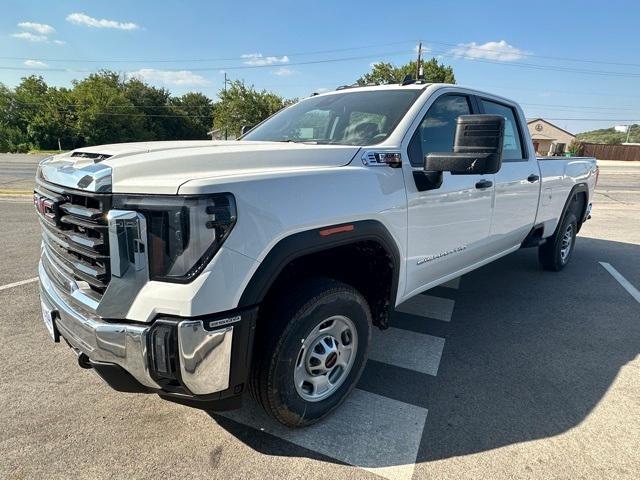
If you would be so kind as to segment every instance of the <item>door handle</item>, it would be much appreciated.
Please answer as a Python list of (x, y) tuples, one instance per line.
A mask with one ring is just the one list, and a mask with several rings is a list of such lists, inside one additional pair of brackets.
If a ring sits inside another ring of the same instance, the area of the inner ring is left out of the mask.
[(491, 187), (493, 184), (493, 182), (485, 179), (478, 181), (475, 185), (476, 188), (478, 189), (482, 189)]
[(531, 183), (534, 183), (538, 181), (540, 177), (538, 175), (534, 174), (530, 174), (527, 178), (527, 181)]

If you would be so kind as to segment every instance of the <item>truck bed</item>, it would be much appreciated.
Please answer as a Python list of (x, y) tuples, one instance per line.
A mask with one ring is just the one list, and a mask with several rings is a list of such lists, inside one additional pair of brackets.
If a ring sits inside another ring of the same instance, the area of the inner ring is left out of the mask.
[[(555, 229), (569, 193), (577, 183), (586, 183), (591, 196), (596, 184), (597, 160), (592, 157), (538, 157), (542, 183), (536, 224), (544, 224), (544, 230), (543, 237), (551, 235)], [(590, 196), (587, 202), (591, 202)]]

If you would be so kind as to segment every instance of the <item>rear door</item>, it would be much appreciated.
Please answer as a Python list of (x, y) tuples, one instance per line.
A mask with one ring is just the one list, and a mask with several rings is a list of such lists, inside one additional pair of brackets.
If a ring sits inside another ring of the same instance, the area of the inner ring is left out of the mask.
[(532, 228), (536, 217), (541, 182), (538, 161), (525, 133), (526, 124), (522, 113), (515, 105), (488, 98), (478, 97), (478, 104), (483, 113), (503, 116), (505, 120), (505, 134), (502, 165), (499, 171), (495, 175), (495, 202), (491, 226), (491, 244), (496, 254), (520, 244)]
[(407, 281), (406, 296), (426, 288), (438, 280), (473, 264), (486, 257), (493, 198), (493, 175), (453, 175), (444, 171), (442, 185), (435, 190), (419, 191), (413, 175), (414, 171), (423, 171), (424, 156), (431, 152), (452, 152), (457, 116), (478, 113), (473, 96), (447, 89), (444, 93), (427, 102), (418, 122), (410, 133), (406, 153), (410, 161), (403, 164), (408, 201), (408, 234)]

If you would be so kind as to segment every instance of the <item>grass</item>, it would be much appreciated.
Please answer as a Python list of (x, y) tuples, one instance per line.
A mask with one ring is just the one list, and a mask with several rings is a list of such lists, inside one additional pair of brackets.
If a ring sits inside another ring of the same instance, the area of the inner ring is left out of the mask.
[(9, 196), (18, 196), (29, 195), (29, 196), (33, 195), (33, 190), (17, 189), (0, 189), (0, 195)]
[(65, 150), (61, 151), (57, 150), (45, 150), (35, 149), (31, 149), (27, 152), (30, 154), (56, 154), (63, 153), (67, 152)]

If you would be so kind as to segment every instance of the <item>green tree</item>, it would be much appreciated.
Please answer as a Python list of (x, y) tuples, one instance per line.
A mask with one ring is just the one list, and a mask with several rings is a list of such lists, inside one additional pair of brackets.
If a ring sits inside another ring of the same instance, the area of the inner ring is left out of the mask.
[(23, 150), (28, 150), (26, 132), (22, 132), (17, 126), (18, 110), (15, 98), (15, 93), (4, 85), (0, 83), (0, 152), (5, 152)]
[[(358, 85), (375, 84), (385, 84), (402, 82), (407, 75), (415, 77), (416, 73), (417, 61), (410, 61), (409, 63), (398, 66), (384, 62), (373, 64), (371, 71), (365, 74), (357, 80)], [(439, 63), (436, 58), (422, 62), (424, 79), (426, 82), (439, 83), (455, 83), (455, 77), (452, 67)]]
[(214, 118), (213, 127), (222, 131), (226, 131), (229, 138), (234, 138), (240, 135), (242, 125), (254, 125), (291, 103), (281, 97), (265, 90), (259, 91), (255, 90), (253, 86), (248, 86), (242, 81), (237, 80), (231, 82), (230, 87), (218, 93), (219, 100), (214, 107)]
[(174, 114), (182, 116), (176, 118), (174, 133), (176, 138), (185, 139), (206, 139), (208, 131), (210, 130), (213, 123), (214, 104), (208, 97), (201, 93), (190, 92), (176, 98), (171, 98), (172, 111)]
[(124, 84), (117, 73), (103, 70), (100, 73), (92, 74), (82, 81), (73, 81), (72, 97), (76, 106), (77, 112), (76, 132), (81, 143), (92, 145), (108, 143), (135, 141), (149, 139), (149, 134), (145, 129), (145, 114), (138, 111), (126, 93)]
[(629, 127), (631, 129), (628, 136), (626, 132), (621, 132), (617, 131), (613, 128), (601, 129), (580, 133), (576, 135), (577, 139), (583, 142), (591, 143), (620, 144), (627, 141), (627, 135), (630, 143), (639, 142), (640, 140), (640, 125), (634, 124)]
[(75, 130), (77, 119), (76, 110), (70, 90), (65, 88), (48, 87), (46, 95), (37, 112), (30, 121), (27, 129), (29, 138), (34, 147), (45, 149), (56, 149), (60, 146), (66, 149), (74, 148), (78, 142)]
[[(174, 138), (176, 127), (175, 118), (171, 117), (173, 114), (170, 103), (171, 95), (167, 89), (154, 87), (147, 84), (141, 80), (134, 77), (123, 83), (121, 87), (128, 102), (126, 105), (131, 104), (136, 112), (140, 121), (137, 133), (137, 140), (142, 141), (165, 140)], [(118, 109), (122, 108), (126, 109), (128, 107), (118, 107)], [(115, 114), (116, 109), (112, 107)]]

